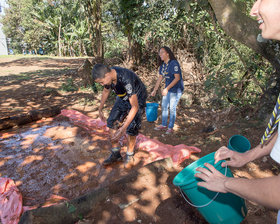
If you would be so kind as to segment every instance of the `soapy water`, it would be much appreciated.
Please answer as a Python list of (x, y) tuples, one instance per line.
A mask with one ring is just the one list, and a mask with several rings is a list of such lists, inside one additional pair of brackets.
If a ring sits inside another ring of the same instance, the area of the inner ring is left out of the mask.
[[(16, 131), (0, 132), (0, 176), (13, 179), (21, 192), (23, 197), (23, 205), (28, 206), (47, 206), (65, 200), (69, 200), (82, 195), (91, 190), (107, 185), (128, 174), (130, 170), (124, 168), (124, 164), (120, 163), (107, 167), (102, 166), (102, 162), (109, 156), (111, 144), (108, 139), (108, 131), (105, 125), (96, 120), (87, 117), (76, 111), (71, 111), (63, 110), (62, 114), (53, 119), (48, 118), (44, 121), (37, 122), (17, 129)], [(151, 162), (168, 157), (171, 157), (175, 165), (180, 163), (192, 153), (199, 152), (199, 149), (181, 144), (176, 146), (166, 145), (156, 140), (151, 139), (141, 134), (137, 138), (137, 151), (134, 157), (135, 159), (134, 166), (130, 169), (137, 169)], [(124, 155), (126, 149), (125, 144), (125, 139), (123, 139), (123, 145), (121, 153)]]
[[(50, 124), (45, 124), (41, 123), (37, 128), (26, 127), (22, 130), (20, 129), (15, 133), (10, 133), (7, 138), (3, 132), (0, 141), (0, 173), (1, 177), (7, 177), (13, 179), (21, 192), (23, 196), (23, 205), (36, 206), (57, 202), (64, 198), (71, 199), (76, 197), (99, 185), (97, 178), (100, 174), (101, 160), (109, 151), (102, 153), (100, 148), (90, 144), (94, 140), (94, 136), (86, 135), (85, 131), (73, 125), (68, 121), (54, 121)], [(105, 146), (110, 144), (104, 138), (101, 144), (106, 148)]]

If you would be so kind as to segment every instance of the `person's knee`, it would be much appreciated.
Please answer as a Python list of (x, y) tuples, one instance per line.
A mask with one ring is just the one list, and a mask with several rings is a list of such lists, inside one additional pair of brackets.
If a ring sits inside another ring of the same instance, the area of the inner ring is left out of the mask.
[(171, 101), (170, 106), (170, 111), (171, 113), (175, 113), (176, 111), (177, 104), (175, 99), (174, 101)]
[(167, 111), (169, 106), (168, 104), (162, 104), (162, 109), (161, 107), (162, 111)]
[(172, 106), (171, 108), (170, 106), (170, 113), (174, 114), (175, 112), (176, 114), (176, 106)]

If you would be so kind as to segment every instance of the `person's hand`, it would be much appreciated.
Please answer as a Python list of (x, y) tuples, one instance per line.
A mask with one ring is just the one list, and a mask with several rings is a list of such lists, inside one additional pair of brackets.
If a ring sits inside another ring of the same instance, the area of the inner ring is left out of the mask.
[(236, 167), (241, 167), (247, 163), (246, 154), (247, 153), (240, 153), (229, 149), (225, 146), (223, 146), (217, 150), (215, 154), (215, 165), (218, 161), (223, 160), (227, 160), (226, 162), (222, 162), (221, 166), (224, 167), (227, 165), (229, 166)]
[(104, 122), (106, 122), (106, 118), (105, 118), (103, 113), (102, 110), (99, 110), (99, 118)]
[(154, 89), (151, 93), (151, 95), (153, 98), (156, 94), (156, 91)]
[(126, 130), (122, 127), (120, 127), (113, 135), (111, 138), (111, 141), (117, 141), (124, 135), (125, 131)]
[(196, 170), (200, 172), (195, 174), (195, 177), (197, 177), (203, 180), (204, 181), (198, 182), (198, 186), (204, 187), (205, 188), (211, 191), (219, 192), (223, 193), (227, 193), (226, 187), (225, 186), (225, 182), (230, 178), (225, 176), (217, 170), (216, 171), (215, 167), (208, 163), (205, 163), (204, 166), (206, 166), (208, 169), (200, 167), (196, 169)]
[(165, 87), (162, 91), (162, 96), (166, 96), (168, 93), (168, 89), (166, 88)]

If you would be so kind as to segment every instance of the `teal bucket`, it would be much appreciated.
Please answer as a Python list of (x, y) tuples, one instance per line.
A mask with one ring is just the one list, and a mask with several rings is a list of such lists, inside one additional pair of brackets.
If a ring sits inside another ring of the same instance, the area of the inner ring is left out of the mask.
[(228, 144), (228, 148), (234, 151), (236, 151), (242, 153), (246, 152), (246, 151), (250, 150), (251, 146), (251, 145), (248, 139), (245, 137), (241, 135), (233, 135), (229, 140)]
[[(204, 164), (205, 162), (209, 163), (215, 167), (219, 171), (223, 174), (229, 177), (233, 177), (231, 170), (227, 167), (225, 168), (221, 166), (222, 161), (217, 162), (219, 163), (214, 164), (214, 157), (215, 151), (203, 157), (184, 168), (181, 172), (177, 174), (173, 180), (174, 185), (179, 187), (182, 195), (188, 203), (197, 208), (203, 217), (211, 224), (237, 224), (241, 222), (245, 217), (247, 213), (247, 210), (244, 199), (231, 193), (219, 193), (211, 191), (197, 185), (198, 182), (202, 181), (201, 179), (194, 176), (196, 172), (197, 174), (196, 168), (201, 167), (205, 167)], [(187, 200), (184, 195), (185, 195), (189, 198)]]
[(158, 108), (159, 104), (157, 103), (147, 103), (146, 106), (146, 113), (147, 121), (149, 122), (153, 122), (157, 120), (158, 110)]

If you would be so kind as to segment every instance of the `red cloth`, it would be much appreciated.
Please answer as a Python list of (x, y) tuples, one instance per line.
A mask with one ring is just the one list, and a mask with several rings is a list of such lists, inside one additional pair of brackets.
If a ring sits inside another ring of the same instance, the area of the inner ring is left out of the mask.
[[(136, 146), (138, 149), (146, 151), (150, 153), (152, 159), (143, 163), (146, 164), (149, 162), (155, 161), (169, 157), (171, 157), (174, 165), (178, 165), (186, 159), (188, 159), (191, 153), (198, 153), (202, 151), (198, 148), (193, 146), (189, 146), (182, 144), (174, 146), (162, 143), (160, 141), (146, 137), (145, 135), (139, 134), (136, 140)], [(108, 127), (107, 129), (106, 124), (99, 119), (93, 119), (77, 111), (71, 110), (62, 110), (61, 115), (68, 117), (75, 125), (79, 125), (89, 130), (100, 133), (104, 131), (104, 134), (108, 134)]]
[(20, 216), (23, 211), (22, 202), (22, 196), (15, 184), (13, 180), (8, 178), (4, 178), (0, 177), (0, 215), (2, 224), (16, 224), (19, 222)]

